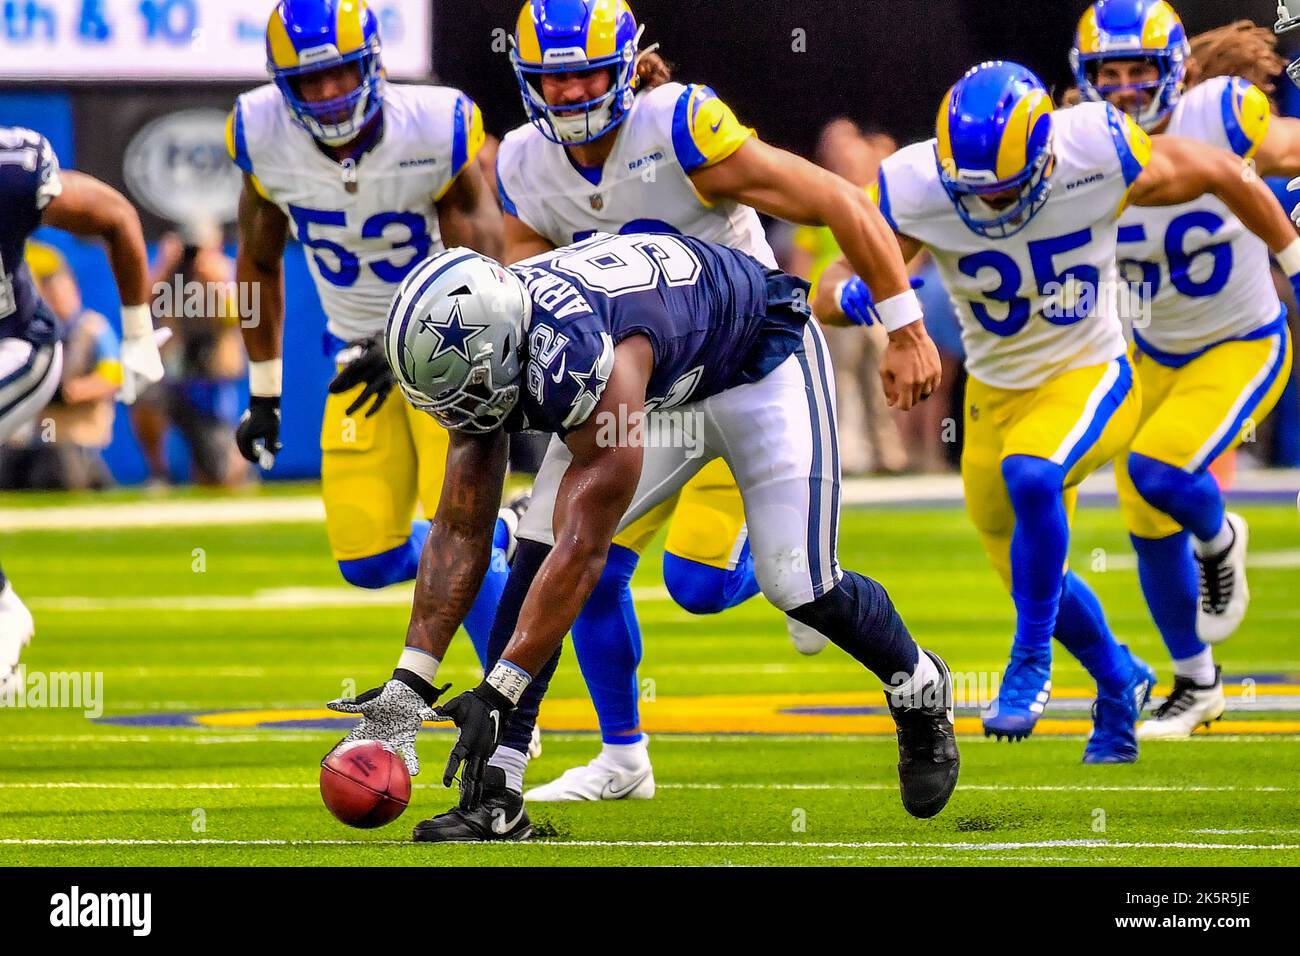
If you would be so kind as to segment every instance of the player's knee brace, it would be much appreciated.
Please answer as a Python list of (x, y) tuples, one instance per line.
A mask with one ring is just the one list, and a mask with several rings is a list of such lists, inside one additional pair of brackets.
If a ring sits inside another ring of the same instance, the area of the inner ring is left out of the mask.
[(699, 615), (716, 614), (748, 599), (759, 591), (747, 545), (742, 557), (734, 569), (718, 568), (665, 552), (663, 559), (663, 572), (665, 584), (674, 601), (690, 613)]
[(1045, 514), (1061, 506), (1061, 498), (1064, 486), (1065, 472), (1061, 466), (1048, 459), (1025, 455), (1011, 455), (1002, 461), (1001, 468), (1011, 502), (1018, 519), (1025, 514)]

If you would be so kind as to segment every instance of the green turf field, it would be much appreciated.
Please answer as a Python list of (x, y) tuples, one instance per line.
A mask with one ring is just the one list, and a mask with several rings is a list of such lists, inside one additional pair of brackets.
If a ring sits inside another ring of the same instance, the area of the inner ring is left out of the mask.
[[(1244, 507), (1251, 524), (1253, 606), (1246, 626), (1220, 653), (1238, 702), (1215, 735), (1183, 743), (1148, 744), (1136, 766), (1083, 767), (1081, 735), (1055, 733), (1010, 746), (964, 733), (962, 783), (945, 813), (930, 822), (908, 818), (896, 797), (895, 741), (872, 731), (880, 717), (845, 715), (845, 703), (873, 709), (882, 703), (875, 681), (834, 648), (808, 660), (792, 652), (780, 615), (758, 600), (716, 618), (692, 618), (661, 595), (657, 556), (647, 556), (637, 581), (645, 644), (646, 725), (683, 731), (697, 713), (704, 733), (657, 732), (651, 749), (660, 790), (654, 801), (537, 807), (531, 812), (540, 838), (527, 845), (434, 848), (404, 843), (411, 824), (453, 802), (437, 781), (451, 737), (432, 730), (419, 743), (425, 768), (406, 816), (381, 831), (352, 831), (336, 823), (319, 802), (316, 764), (343, 730), (276, 722), (310, 717), (351, 682), (360, 690), (384, 680), (401, 645), (406, 616), (400, 594), (373, 597), (345, 589), (329, 559), (322, 527), (292, 524), (0, 533), (0, 558), (38, 620), (38, 636), (25, 659), (30, 675), (77, 671), (103, 675), (103, 718), (91, 721), (76, 709), (0, 708), (0, 865), (698, 864), (1265, 865), (1300, 864), (1300, 688), (1300, 608), (1300, 528), (1294, 506)], [(973, 675), (999, 671), (1011, 631), (1011, 610), (959, 509), (847, 511), (840, 539), (842, 562), (883, 579), (921, 642), (945, 655), (955, 671)], [(1169, 680), (1167, 661), (1141, 603), (1129, 550), (1112, 509), (1082, 511), (1071, 554), (1107, 605), (1114, 627)], [(594, 755), (599, 744), (571, 654), (552, 687), (544, 756), (529, 769), (536, 783)], [(1069, 729), (1087, 717), (1083, 672), (1060, 658), (1054, 680), (1063, 695), (1055, 727)], [(460, 641), (441, 672), (462, 690), (479, 676), (468, 642)], [(790, 699), (808, 704), (813, 716), (788, 717)], [(743, 733), (749, 714), (771, 733)]]

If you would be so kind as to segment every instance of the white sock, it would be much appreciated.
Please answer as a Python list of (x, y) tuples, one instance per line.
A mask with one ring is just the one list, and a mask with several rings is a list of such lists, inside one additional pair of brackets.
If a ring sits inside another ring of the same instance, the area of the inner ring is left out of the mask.
[(604, 742), (601, 754), (609, 761), (621, 769), (633, 770), (643, 767), (648, 761), (648, 735), (643, 733), (635, 738), (631, 738), (625, 743), (614, 743)]
[(1173, 661), (1173, 668), (1175, 676), (1193, 680), (1198, 686), (1209, 686), (1215, 684), (1215, 665), (1211, 647), (1205, 647), (1203, 651), (1192, 657)]
[(529, 760), (527, 754), (500, 745), (488, 761), (488, 765), (502, 769), (505, 773), (507, 788), (517, 793), (521, 793), (523, 788), (523, 779)]
[(1225, 517), (1222, 526), (1213, 538), (1208, 541), (1201, 542), (1201, 554), (1206, 555), (1222, 555), (1234, 543), (1235, 537), (1232, 527)]
[(918, 648), (918, 659), (916, 667), (911, 676), (901, 683), (887, 688), (896, 706), (910, 707), (923, 706), (922, 693), (940, 680), (940, 674), (934, 662), (925, 651)]

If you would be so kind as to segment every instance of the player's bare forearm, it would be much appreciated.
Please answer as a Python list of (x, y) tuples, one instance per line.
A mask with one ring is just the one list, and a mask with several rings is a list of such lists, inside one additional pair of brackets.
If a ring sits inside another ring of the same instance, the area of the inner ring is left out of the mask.
[(447, 247), (465, 246), (499, 261), (504, 253), (501, 212), (478, 163), (470, 163), (456, 178), (437, 204), (441, 235)]
[(76, 171), (64, 171), (62, 175), (63, 191), (47, 205), (42, 220), (47, 224), (81, 236), (93, 236), (102, 239), (108, 247), (109, 259), (123, 305), (132, 306), (148, 304), (150, 296), (149, 272), (146, 246), (138, 213), (128, 200), (118, 191), (94, 178)]
[(635, 492), (642, 466), (643, 448), (636, 444), (608, 444), (600, 425), (613, 415), (621, 421), (636, 422), (644, 413), (645, 390), (654, 364), (650, 342), (639, 334), (623, 341), (615, 348), (615, 366), (602, 397), (587, 421), (565, 438), (573, 458), (560, 483), (553, 518), (556, 544), (539, 569), (522, 606), (515, 631), (502, 657), (535, 676), (558, 649), (601, 576), (614, 534)]
[(257, 288), (258, 314), (252, 317), (243, 317), (241, 332), (249, 358), (256, 363), (281, 357), (284, 302), (283, 256), (288, 233), (287, 219), (279, 209), (259, 195), (247, 176), (239, 204), (239, 240), (236, 258), (236, 279), (241, 288)]
[(749, 205), (763, 213), (802, 225), (822, 225), (830, 228), (850, 264), (880, 302), (910, 290), (908, 273), (892, 229), (863, 189), (797, 156), (751, 139), (725, 160), (691, 175), (695, 187), (708, 198), (726, 198)]
[(491, 559), (491, 542), (507, 467), (508, 437), (503, 430), (486, 435), (451, 434), (442, 493), (420, 560), (406, 645), (429, 653), (441, 661), (456, 631), (468, 613), (483, 582)]

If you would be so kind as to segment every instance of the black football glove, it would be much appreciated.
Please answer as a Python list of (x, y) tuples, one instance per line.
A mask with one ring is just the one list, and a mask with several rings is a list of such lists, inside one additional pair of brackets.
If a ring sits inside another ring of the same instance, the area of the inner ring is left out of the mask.
[(469, 812), (479, 807), (482, 796), (482, 780), (484, 768), (500, 742), (503, 727), (514, 707), (507, 697), (485, 682), (434, 709), (433, 720), (452, 720), (459, 730), (459, 737), (450, 754), (443, 778), (444, 786), (450, 787), (455, 779), (457, 768), (461, 767), (461, 808)]
[(282, 447), (279, 437), (281, 420), (280, 411), (280, 398), (276, 396), (251, 396), (248, 409), (244, 413), (236, 429), (236, 442), (241, 455), (249, 461), (260, 465), (264, 469), (269, 470)]
[(366, 412), (366, 418), (372, 417), (378, 412), (397, 383), (387, 361), (381, 336), (377, 335), (368, 339), (352, 342), (349, 346), (361, 348), (360, 354), (343, 368), (329, 384), (328, 391), (332, 394), (345, 393), (362, 383), (366, 386), (346, 410), (346, 416), (354, 416), (371, 398), (375, 399)]

